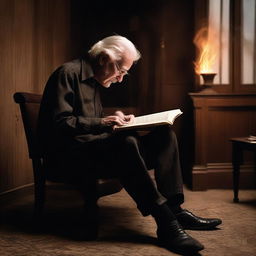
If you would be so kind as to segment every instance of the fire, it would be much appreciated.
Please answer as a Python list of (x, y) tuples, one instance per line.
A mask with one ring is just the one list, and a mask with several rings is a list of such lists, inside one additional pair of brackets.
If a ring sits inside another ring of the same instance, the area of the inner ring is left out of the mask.
[(216, 62), (217, 56), (217, 45), (216, 38), (215, 34), (213, 30), (209, 31), (208, 30), (208, 29), (204, 27), (199, 30), (196, 35), (194, 39), (194, 43), (198, 49), (199, 54), (198, 55), (195, 63), (195, 69), (196, 73), (200, 74), (205, 73), (214, 73), (214, 67)]

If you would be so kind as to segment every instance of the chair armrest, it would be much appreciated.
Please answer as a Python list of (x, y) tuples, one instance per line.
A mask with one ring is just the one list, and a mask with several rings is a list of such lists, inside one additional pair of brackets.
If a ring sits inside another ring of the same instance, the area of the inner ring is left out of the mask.
[(13, 96), (15, 102), (19, 104), (24, 103), (40, 103), (42, 98), (42, 95), (38, 94), (30, 93), (20, 92), (16, 92)]

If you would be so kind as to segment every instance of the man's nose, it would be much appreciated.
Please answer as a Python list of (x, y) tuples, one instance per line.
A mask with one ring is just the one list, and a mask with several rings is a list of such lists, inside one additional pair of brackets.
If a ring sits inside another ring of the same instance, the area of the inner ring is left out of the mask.
[(123, 75), (119, 74), (121, 75), (119, 75), (116, 77), (118, 82), (119, 82), (119, 83), (123, 81)]

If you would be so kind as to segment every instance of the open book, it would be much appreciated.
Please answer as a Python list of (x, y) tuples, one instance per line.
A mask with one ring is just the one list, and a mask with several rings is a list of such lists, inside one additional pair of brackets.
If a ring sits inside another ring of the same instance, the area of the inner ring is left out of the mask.
[(157, 113), (146, 115), (135, 117), (134, 121), (133, 123), (121, 126), (118, 126), (118, 127), (114, 129), (118, 131), (124, 130), (131, 129), (144, 129), (155, 126), (163, 125), (170, 124), (168, 125), (173, 125), (174, 121), (178, 116), (182, 114), (182, 111), (179, 109), (173, 109), (175, 110), (171, 110)]

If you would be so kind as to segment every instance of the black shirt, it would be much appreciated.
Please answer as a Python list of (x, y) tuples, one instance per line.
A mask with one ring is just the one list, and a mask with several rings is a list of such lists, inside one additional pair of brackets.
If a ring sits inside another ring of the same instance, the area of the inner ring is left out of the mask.
[(96, 140), (108, 137), (110, 134), (106, 132), (108, 127), (101, 124), (102, 114), (102, 107), (99, 92), (99, 86), (101, 86), (93, 77), (93, 70), (88, 60), (84, 59), (78, 59), (64, 64), (55, 71), (50, 77), (47, 83), (44, 91), (40, 109), (38, 124), (38, 136), (43, 154), (58, 152), (68, 151), (90, 141)]

